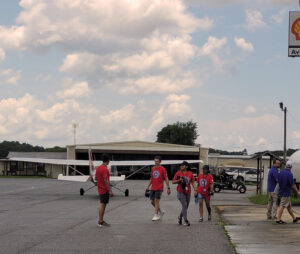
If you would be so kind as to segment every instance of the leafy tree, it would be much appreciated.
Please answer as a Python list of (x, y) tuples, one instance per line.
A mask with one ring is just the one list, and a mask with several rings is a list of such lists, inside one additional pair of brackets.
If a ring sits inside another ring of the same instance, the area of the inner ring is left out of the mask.
[(0, 158), (6, 158), (9, 152), (65, 152), (66, 150), (66, 148), (64, 148), (56, 146), (52, 148), (45, 148), (41, 146), (34, 146), (30, 144), (26, 143), (21, 143), (18, 141), (4, 141), (0, 143)]
[(195, 142), (198, 136), (197, 131), (197, 123), (195, 123), (191, 121), (187, 122), (177, 122), (175, 123), (170, 125), (170, 124), (162, 128), (157, 134), (157, 142), (164, 143), (176, 144), (187, 145), (195, 145)]
[(45, 148), (45, 151), (48, 152), (65, 152), (68, 150), (64, 147), (55, 146), (51, 148)]
[(245, 149), (242, 151), (227, 151), (216, 149), (210, 148), (209, 151), (209, 153), (216, 153), (222, 155), (247, 155), (247, 150)]

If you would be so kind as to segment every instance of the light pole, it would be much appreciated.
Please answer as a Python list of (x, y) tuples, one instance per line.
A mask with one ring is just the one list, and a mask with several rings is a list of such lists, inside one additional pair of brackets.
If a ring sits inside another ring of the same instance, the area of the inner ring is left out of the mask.
[(287, 126), (287, 107), (284, 107), (284, 106), (283, 102), (280, 102), (279, 104), (280, 108), (284, 113), (284, 145), (283, 152), (284, 162), (286, 162), (287, 153), (286, 146)]

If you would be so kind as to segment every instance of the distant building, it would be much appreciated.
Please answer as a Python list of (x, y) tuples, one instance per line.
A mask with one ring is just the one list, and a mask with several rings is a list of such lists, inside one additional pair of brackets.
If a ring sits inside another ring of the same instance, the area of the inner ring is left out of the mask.
[[(127, 161), (142, 160), (153, 160), (155, 155), (160, 155), (163, 160), (202, 160), (206, 165), (208, 162), (208, 148), (204, 148), (200, 146), (190, 146), (140, 141), (126, 141), (124, 142), (96, 143), (90, 144), (68, 145), (67, 148), (67, 153), (54, 153), (50, 152), (32, 153), (28, 153), (10, 152), (7, 158), (0, 161), (0, 173), (6, 174), (23, 175), (44, 175), (50, 177), (56, 178), (59, 173), (68, 174), (76, 174), (73, 170), (64, 166), (49, 164), (41, 164), (26, 162), (21, 162), (13, 161), (13, 158), (34, 158), (57, 159), (82, 160), (88, 160), (88, 150), (91, 149), (93, 153), (93, 160), (100, 160), (103, 153), (111, 155), (111, 160), (119, 161), (123, 160)], [(138, 167), (119, 167), (112, 169), (113, 174), (117, 172), (128, 175)], [(143, 178), (149, 178), (150, 168), (148, 167), (136, 177)], [(77, 166), (76, 169), (77, 170), (84, 174), (89, 174), (89, 168), (85, 166)], [(168, 173), (171, 177), (178, 169), (178, 166), (167, 166)], [(201, 165), (194, 165), (197, 171)]]
[(50, 164), (44, 164), (27, 162), (15, 161), (10, 158), (28, 158), (59, 159), (67, 159), (67, 152), (9, 152), (7, 158), (0, 160), (0, 173), (2, 172), (3, 175), (17, 175), (40, 176), (45, 176), (49, 177), (56, 176), (64, 171), (64, 167), (62, 166)]
[[(211, 167), (218, 168), (240, 167), (253, 168), (258, 168), (258, 161), (257, 154), (247, 155), (227, 155), (213, 154), (209, 154), (208, 157), (209, 164)], [(266, 169), (270, 167), (270, 156), (266, 155), (262, 157), (261, 166)]]

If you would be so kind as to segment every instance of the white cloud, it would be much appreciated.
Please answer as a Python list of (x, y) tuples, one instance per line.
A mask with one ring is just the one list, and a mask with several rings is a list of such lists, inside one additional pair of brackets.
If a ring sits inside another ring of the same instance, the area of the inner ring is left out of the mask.
[(107, 114), (100, 117), (101, 122), (106, 124), (109, 123), (113, 123), (115, 124), (124, 122), (128, 121), (133, 118), (135, 109), (135, 106), (130, 104), (125, 106), (120, 109), (116, 110), (112, 110)]
[(256, 117), (242, 117), (226, 121), (216, 120), (199, 121), (199, 130), (200, 136), (198, 140), (203, 146), (206, 146), (230, 150), (241, 150), (246, 148), (251, 152), (267, 149), (278, 149), (280, 142), (278, 142), (278, 134), (281, 133), (281, 127), (282, 119), (276, 115), (268, 114)]
[(285, 17), (287, 17), (287, 13), (288, 11), (287, 9), (283, 9), (281, 10), (280, 10), (278, 14), (275, 14), (271, 16), (272, 20), (276, 23), (278, 24), (282, 24), (283, 22)]
[[(234, 74), (236, 71), (238, 65), (243, 59), (239, 57), (232, 57), (230, 54), (230, 50), (229, 45), (227, 48), (227, 39), (228, 38), (224, 37), (220, 39), (216, 38), (217, 37), (210, 36), (207, 42), (203, 45), (199, 51), (200, 56), (206, 56), (210, 58), (214, 66), (214, 71), (221, 73), (230, 74)], [(230, 57), (227, 56), (229, 55)]]
[[(20, 5), (23, 9), (17, 19), (17, 25), (9, 27), (0, 26), (0, 47), (12, 49), (27, 50), (38, 52), (42, 52), (52, 47), (58, 47), (68, 52), (59, 70), (70, 75), (77, 76), (91, 83), (101, 85), (109, 85), (123, 92), (138, 91), (142, 92), (144, 85), (156, 87), (154, 82), (162, 80), (163, 84), (161, 91), (168, 93), (180, 91), (191, 86), (194, 77), (184, 78), (182, 88), (178, 87), (182, 79), (181, 73), (188, 72), (185, 68), (194, 58), (197, 48), (191, 42), (191, 34), (198, 30), (210, 30), (215, 22), (208, 17), (196, 18), (188, 10), (182, 0), (166, 0), (162, 1), (144, 0), (137, 1), (125, 0), (95, 1), (75, 0), (48, 1), (38, 0), (21, 0)], [(150, 93), (157, 90), (148, 88), (145, 93)], [(124, 80), (125, 88), (120, 80)]]
[(190, 120), (193, 115), (191, 109), (188, 104), (189, 96), (184, 94), (182, 95), (173, 94), (169, 95), (160, 103), (153, 105), (152, 99), (149, 104), (141, 100), (135, 104), (128, 104), (116, 109), (107, 111), (101, 104), (96, 107), (79, 100), (80, 99), (64, 99), (60, 102), (55, 102), (40, 100), (31, 94), (27, 94), (18, 98), (11, 98), (0, 100), (0, 139), (11, 140), (16, 140), (38, 144), (57, 145), (65, 145), (72, 142), (72, 128), (71, 126), (73, 122), (79, 123), (79, 127), (77, 131), (77, 140), (81, 143), (103, 141), (140, 139), (145, 140), (154, 140), (156, 132), (164, 125), (180, 120)]
[(257, 111), (255, 107), (251, 105), (249, 105), (249, 106), (245, 108), (244, 113), (251, 114), (256, 113), (256, 111)]
[(263, 20), (263, 16), (261, 12), (257, 10), (252, 10), (246, 9), (246, 28), (250, 30), (251, 31), (255, 31), (253, 30), (265, 28), (267, 27), (267, 25)]
[(255, 145), (260, 146), (260, 145), (264, 145), (268, 143), (266, 139), (262, 137), (261, 137), (256, 141)]
[(136, 79), (121, 79), (115, 82), (116, 88), (119, 88), (121, 93), (128, 94), (130, 93), (135, 94), (142, 93), (146, 94), (157, 93), (157, 94), (162, 93), (167, 93), (180, 92), (195, 85), (196, 81), (194, 78), (192, 73), (186, 72), (188, 73), (166, 73), (166, 75), (149, 76)]
[(56, 144), (64, 145), (70, 142), (72, 136), (71, 125), (74, 121), (81, 123), (79, 133), (80, 134), (89, 132), (93, 126), (93, 119), (96, 119), (98, 112), (92, 105), (83, 105), (73, 100), (66, 100), (60, 103), (54, 103), (48, 107), (48, 101), (43, 101), (30, 94), (27, 94), (21, 97), (2, 99), (0, 102), (0, 135), (1, 139), (10, 140), (17, 140), (41, 144), (41, 142), (48, 144)]
[(5, 52), (1, 47), (0, 49), (0, 63), (4, 61), (6, 56)]
[(35, 77), (35, 81), (40, 82), (47, 82), (51, 80), (52, 78), (52, 76), (48, 74), (49, 75), (44, 75), (40, 74)]
[(24, 46), (21, 44), (23, 43), (25, 34), (24, 33), (25, 28), (22, 26), (13, 26), (8, 28), (3, 26), (0, 26), (0, 46), (4, 47), (6, 49), (24, 49)]
[(252, 52), (254, 51), (254, 47), (253, 47), (252, 43), (248, 42), (246, 42), (244, 38), (240, 38), (236, 37), (235, 38), (234, 40), (236, 45), (244, 51), (247, 52)]
[(81, 82), (79, 83), (72, 84), (74, 83), (72, 83), (68, 85), (69, 87), (62, 91), (58, 91), (56, 94), (58, 98), (66, 99), (67, 98), (75, 98), (88, 97), (91, 93), (89, 86), (87, 82)]
[(220, 39), (216, 38), (217, 37), (210, 36), (208, 39), (207, 43), (204, 44), (200, 51), (200, 54), (205, 55), (210, 55), (214, 54), (222, 48), (227, 42), (227, 38), (225, 37), (224, 37)]
[(179, 0), (171, 0), (159, 1), (145, 0), (137, 1), (121, 0), (99, 1), (71, 0), (49, 1), (37, 0), (33, 1), (29, 0), (21, 0), (20, 5), (23, 9), (17, 20), (19, 26), (5, 27), (0, 27), (0, 37), (4, 45), (17, 48), (38, 49), (48, 47), (55, 44), (59, 44), (65, 47), (76, 49), (88, 48), (93, 51), (109, 52), (117, 48), (129, 48), (134, 49), (139, 43), (139, 39), (149, 37), (155, 31), (161, 34), (188, 34), (198, 29), (208, 29), (212, 26), (212, 22), (209, 18), (197, 19), (187, 12), (185, 5)]
[(274, 7), (274, 4), (279, 6), (282, 5), (284, 6), (289, 5), (295, 5), (295, 0), (209, 0), (211, 1), (203, 0), (183, 0), (188, 4), (190, 4), (194, 6), (216, 6), (240, 4), (251, 5), (255, 4), (256, 6), (259, 5), (265, 6)]
[(14, 85), (18, 83), (21, 78), (22, 74), (22, 71), (20, 70), (16, 71), (11, 69), (7, 69), (3, 70), (0, 70), (0, 84), (9, 85)]

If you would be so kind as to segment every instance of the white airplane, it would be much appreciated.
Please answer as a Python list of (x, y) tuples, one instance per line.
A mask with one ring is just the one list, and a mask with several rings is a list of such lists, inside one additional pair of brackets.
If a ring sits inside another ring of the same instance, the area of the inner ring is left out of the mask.
[[(54, 159), (32, 158), (21, 158), (13, 157), (9, 159), (12, 161), (16, 161), (36, 163), (47, 164), (60, 165), (64, 165), (72, 169), (80, 175), (68, 175), (58, 174), (58, 180), (80, 182), (85, 182), (89, 181), (93, 183), (93, 186), (85, 190), (82, 187), (80, 190), (80, 195), (84, 195), (85, 192), (97, 186), (97, 182), (95, 178), (96, 168), (102, 164), (102, 161), (94, 161), (92, 156), (92, 152), (93, 151), (89, 150), (89, 160), (76, 160)], [(115, 186), (119, 183), (138, 173), (146, 167), (154, 165), (154, 161), (146, 160), (141, 161), (110, 161), (110, 167), (115, 166), (142, 166), (134, 171), (126, 177), (125, 175), (117, 176), (110, 176), (110, 181), (111, 187), (116, 189), (125, 194), (125, 196), (129, 196), (129, 190), (127, 189), (124, 191)], [(73, 166), (89, 166), (89, 175), (84, 175)], [(182, 160), (164, 160), (161, 165), (178, 165), (182, 163)], [(202, 163), (202, 160), (185, 160), (190, 164)]]

